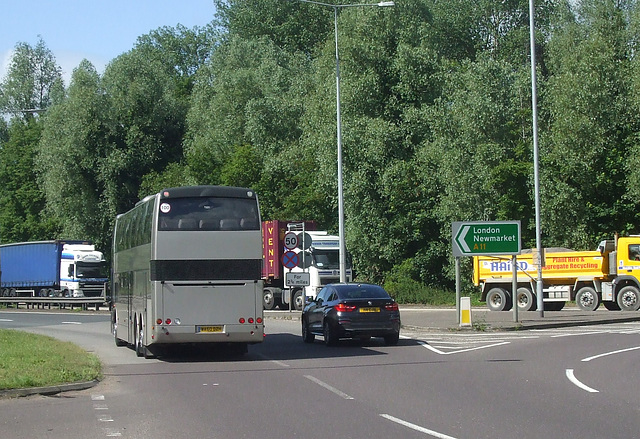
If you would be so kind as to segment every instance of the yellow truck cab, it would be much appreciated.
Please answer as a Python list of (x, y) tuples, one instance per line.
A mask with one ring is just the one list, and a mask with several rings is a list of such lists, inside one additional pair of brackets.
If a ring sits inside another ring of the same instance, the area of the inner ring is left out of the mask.
[[(545, 310), (561, 310), (567, 301), (574, 300), (581, 309), (591, 311), (597, 309), (601, 303), (609, 310), (637, 311), (640, 306), (640, 236), (631, 236), (602, 241), (595, 251), (579, 251), (553, 248), (545, 249), (544, 264), (542, 268), (543, 290), (543, 299)], [(481, 287), (481, 300), (486, 301), (488, 308), (497, 311), (510, 309), (514, 303), (523, 311), (535, 311), (537, 303), (536, 292), (537, 266), (534, 262), (534, 250), (524, 250), (516, 259), (517, 269), (517, 290), (514, 297), (512, 290), (512, 262), (510, 258), (494, 256), (477, 256), (473, 258), (473, 280), (475, 285)]]

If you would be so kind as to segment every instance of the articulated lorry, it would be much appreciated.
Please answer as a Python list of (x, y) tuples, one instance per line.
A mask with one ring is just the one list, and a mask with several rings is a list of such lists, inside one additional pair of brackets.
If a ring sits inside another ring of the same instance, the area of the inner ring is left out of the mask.
[(96, 250), (94, 246), (88, 241), (62, 240), (0, 244), (0, 296), (8, 297), (106, 297), (108, 267), (102, 252)]
[[(576, 251), (565, 249), (546, 249), (542, 271), (544, 310), (561, 310), (566, 302), (574, 300), (579, 308), (586, 311), (592, 311), (598, 308), (601, 303), (609, 310), (617, 310), (634, 311), (640, 309), (640, 236), (631, 236), (602, 241), (595, 251)], [(476, 286), (480, 286), (482, 291), (481, 300), (486, 301), (488, 309), (498, 311), (511, 309), (514, 304), (512, 286), (512, 264), (510, 258), (487, 256), (475, 256), (473, 260), (473, 281)], [(523, 311), (535, 310), (537, 303), (536, 291), (537, 267), (534, 261), (534, 253), (532, 249), (517, 256), (517, 289), (515, 295), (515, 304)]]
[[(301, 310), (304, 304), (303, 293), (305, 298), (315, 298), (319, 290), (326, 284), (340, 282), (339, 261), (339, 236), (330, 235), (325, 231), (316, 231), (314, 222), (304, 222), (304, 232), (302, 228), (302, 222), (273, 220), (262, 222), (263, 244), (263, 272), (264, 288), (263, 303), (264, 309), (269, 310), (277, 306)], [(282, 260), (284, 254), (287, 250), (284, 240), (287, 232), (293, 232), (297, 234), (307, 234), (312, 240), (307, 250), (294, 249), (289, 250), (299, 254), (298, 261), (307, 268), (297, 266), (290, 269), (285, 267)], [(286, 273), (308, 273), (309, 279), (308, 285), (286, 286)], [(346, 279), (349, 283), (352, 279), (351, 260), (347, 256), (346, 273)]]

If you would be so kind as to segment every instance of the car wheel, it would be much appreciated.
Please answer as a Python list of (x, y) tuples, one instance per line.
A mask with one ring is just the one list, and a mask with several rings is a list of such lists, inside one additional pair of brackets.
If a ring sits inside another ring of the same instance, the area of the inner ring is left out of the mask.
[(304, 342), (307, 343), (313, 343), (315, 339), (315, 335), (309, 330), (308, 323), (305, 319), (303, 319), (302, 326), (302, 337)]
[(323, 326), (323, 331), (324, 341), (325, 345), (330, 346), (332, 346), (336, 344), (338, 340), (337, 334), (335, 332), (331, 327), (329, 320), (325, 320)]

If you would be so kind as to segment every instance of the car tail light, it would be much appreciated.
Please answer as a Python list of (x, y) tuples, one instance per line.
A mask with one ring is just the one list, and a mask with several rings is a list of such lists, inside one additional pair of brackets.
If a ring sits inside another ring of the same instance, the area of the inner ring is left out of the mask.
[(394, 302), (395, 303), (387, 304), (385, 306), (385, 310), (390, 311), (398, 311), (399, 309), (398, 304)]
[(354, 311), (357, 307), (356, 305), (351, 305), (343, 303), (340, 303), (336, 305), (335, 304), (334, 309), (339, 312), (350, 312)]
[(262, 324), (263, 320), (263, 319), (259, 317), (256, 319), (256, 323), (261, 324)]
[(239, 322), (240, 324), (244, 324), (246, 320), (244, 319), (246, 318), (241, 318), (243, 317), (239, 318)]

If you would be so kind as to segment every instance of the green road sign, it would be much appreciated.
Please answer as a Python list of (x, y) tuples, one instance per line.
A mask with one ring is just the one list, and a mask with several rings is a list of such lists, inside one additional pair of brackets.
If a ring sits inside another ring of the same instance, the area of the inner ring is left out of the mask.
[(490, 255), (516, 255), (521, 253), (520, 221), (497, 221), (493, 222), (452, 222), (452, 238), (453, 256), (463, 256)]

